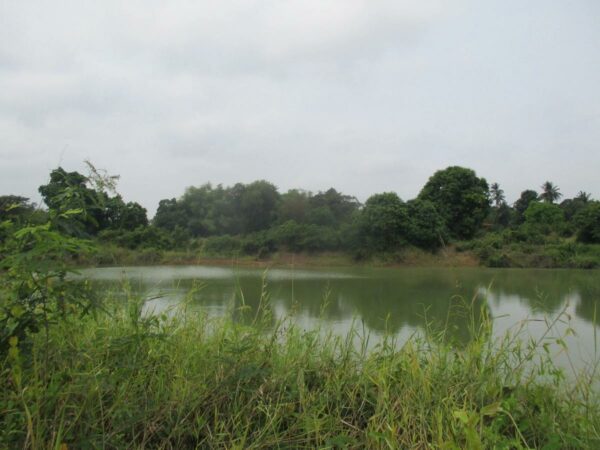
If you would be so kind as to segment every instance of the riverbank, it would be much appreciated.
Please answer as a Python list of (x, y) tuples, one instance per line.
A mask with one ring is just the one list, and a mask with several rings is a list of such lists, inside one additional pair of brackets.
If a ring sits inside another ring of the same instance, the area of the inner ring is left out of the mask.
[(330, 252), (308, 253), (275, 252), (260, 258), (251, 255), (207, 254), (200, 251), (162, 251), (153, 249), (131, 250), (120, 247), (103, 245), (98, 247), (97, 251), (88, 256), (80, 257), (77, 262), (82, 266), (95, 266), (170, 265), (204, 265), (254, 267), (261, 268), (274, 267), (283, 268), (302, 267), (306, 268), (315, 267), (346, 267), (357, 266), (380, 267), (475, 267), (480, 265), (480, 261), (473, 251), (457, 251), (454, 246), (450, 246), (443, 250), (433, 253), (414, 248), (410, 248), (392, 254), (375, 256), (363, 259), (357, 259), (345, 252)]
[(567, 382), (544, 349), (545, 340), (524, 345), (516, 335), (493, 341), (490, 320), (464, 321), (472, 340), (456, 348), (445, 340), (443, 331), (414, 338), (400, 349), (388, 338), (369, 352), (361, 329), (355, 329), (345, 338), (336, 337), (325, 330), (306, 332), (286, 320), (275, 322), (267, 307), (258, 311), (239, 310), (251, 319), (247, 327), (228, 318), (212, 319), (188, 311), (150, 317), (142, 315), (142, 303), (130, 297), (125, 307), (122, 301), (110, 303), (95, 315), (61, 322), (34, 337), (28, 352), (13, 350), (0, 364), (0, 404), (0, 442), (4, 448), (318, 448), (597, 448), (600, 443), (600, 413), (597, 394), (590, 386), (597, 381), (593, 372), (581, 372)]
[(198, 250), (176, 250), (172, 251), (151, 249), (134, 250), (108, 245), (99, 245), (95, 253), (77, 258), (77, 264), (85, 267), (149, 265), (202, 265), (255, 267), (259, 268), (276, 267), (281, 268), (304, 267), (346, 267), (355, 266), (378, 267), (481, 267), (508, 268), (561, 268), (592, 269), (600, 267), (600, 245), (581, 244), (566, 240), (548, 244), (505, 244), (482, 240), (462, 242), (448, 246), (434, 253), (411, 247), (393, 253), (358, 259), (347, 253), (339, 252), (297, 253), (278, 251), (259, 258), (252, 255), (241, 255), (206, 253)]

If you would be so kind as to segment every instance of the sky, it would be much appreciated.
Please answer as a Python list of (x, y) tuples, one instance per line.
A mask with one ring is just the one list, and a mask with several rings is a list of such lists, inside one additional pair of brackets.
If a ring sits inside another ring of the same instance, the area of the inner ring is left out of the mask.
[(0, 0), (0, 194), (24, 195), (39, 203), (38, 186), (48, 181), (50, 171), (58, 166), (86, 173), (84, 160), (121, 177), (118, 188), (125, 200), (140, 202), (152, 216), (160, 199), (181, 196), (187, 186), (269, 180), (283, 192), (294, 187), (315, 192), (333, 187), (362, 201), (375, 193), (394, 190), (405, 200), (414, 198), (433, 172), (451, 165), (466, 166), (503, 188), (510, 203), (524, 190), (537, 189), (547, 180), (554, 182), (568, 198), (583, 190), (600, 200), (600, 0), (297, 0), (139, 1), (101, 0), (54, 1)]

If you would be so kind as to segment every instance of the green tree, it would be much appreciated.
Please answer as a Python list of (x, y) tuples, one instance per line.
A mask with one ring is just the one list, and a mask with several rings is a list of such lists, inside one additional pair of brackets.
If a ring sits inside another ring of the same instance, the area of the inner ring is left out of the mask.
[[(15, 224), (19, 225), (23, 225), (31, 220), (40, 211), (36, 211), (35, 204), (31, 203), (28, 198), (14, 195), (6, 195), (4, 196), (0, 196), (0, 222), (6, 221), (10, 221)], [(45, 218), (42, 217), (35, 221), (39, 222)]]
[(301, 190), (293, 189), (281, 195), (278, 212), (278, 221), (283, 224), (289, 220), (293, 220), (297, 223), (304, 223), (310, 207), (309, 201), (310, 197), (308, 193)]
[(493, 203), (496, 208), (498, 208), (503, 204), (505, 203), (505, 199), (504, 192), (500, 187), (498, 183), (492, 183), (490, 187), (490, 196)]
[(523, 223), (525, 220), (525, 212), (528, 208), (531, 202), (537, 202), (539, 197), (537, 192), (533, 190), (526, 190), (521, 192), (519, 199), (514, 203), (515, 219), (516, 223), (519, 224)]
[(447, 230), (443, 218), (437, 211), (433, 203), (426, 200), (415, 199), (407, 202), (407, 211), (409, 218), (408, 239), (410, 243), (418, 247), (430, 250), (434, 250), (443, 245), (447, 239)]
[(578, 241), (586, 243), (600, 243), (600, 202), (596, 201), (589, 201), (585, 207), (574, 217), (574, 221), (577, 234)]
[(436, 172), (428, 181), (417, 197), (421, 200), (427, 200), (433, 203), (436, 209), (444, 219), (447, 227), (453, 237), (464, 239), (471, 238), (480, 228), (489, 211), (489, 188), (485, 179), (477, 177), (473, 170), (457, 166), (453, 166)]
[(540, 195), (540, 199), (548, 203), (553, 203), (559, 199), (562, 195), (559, 188), (549, 181), (546, 181), (542, 186), (542, 192)]
[(115, 197), (107, 199), (105, 204), (106, 208), (106, 227), (112, 229), (122, 229), (133, 230), (139, 227), (144, 227), (148, 225), (147, 211), (139, 204), (135, 202), (129, 202), (125, 203), (120, 195), (113, 196)]
[(359, 224), (359, 234), (362, 245), (367, 251), (376, 252), (388, 252), (397, 250), (406, 244), (410, 231), (410, 222), (406, 206), (398, 196), (392, 192), (376, 194), (368, 198), (360, 215)]
[(360, 208), (360, 202), (354, 197), (342, 194), (333, 188), (331, 188), (324, 192), (320, 192), (312, 197), (310, 199), (311, 208), (328, 208), (335, 220), (335, 226), (339, 226), (340, 224), (350, 222), (353, 216), (354, 212)]
[(279, 194), (276, 187), (272, 184), (264, 180), (260, 180), (249, 184), (239, 186), (239, 193), (236, 200), (237, 212), (240, 216), (243, 226), (240, 231), (243, 233), (249, 233), (267, 229), (275, 222), (279, 200)]
[[(54, 211), (57, 219), (53, 225), (59, 228), (59, 230), (73, 236), (87, 236), (96, 234), (101, 228), (104, 217), (104, 203), (106, 195), (88, 187), (88, 178), (77, 172), (67, 172), (60, 167), (51, 172), (49, 184), (39, 186), (39, 191), (50, 211)], [(62, 214), (67, 211), (79, 211), (77, 215), (66, 220)]]
[(156, 213), (152, 221), (155, 226), (163, 229), (172, 231), (178, 226), (187, 230), (187, 215), (184, 209), (175, 198), (167, 199), (160, 200)]
[(553, 232), (561, 232), (565, 224), (563, 212), (559, 206), (550, 203), (532, 202), (525, 212), (525, 227), (531, 232), (546, 234)]
[(586, 203), (590, 201), (591, 199), (591, 194), (584, 191), (579, 191), (577, 195), (574, 199), (577, 200), (581, 201), (582, 203)]

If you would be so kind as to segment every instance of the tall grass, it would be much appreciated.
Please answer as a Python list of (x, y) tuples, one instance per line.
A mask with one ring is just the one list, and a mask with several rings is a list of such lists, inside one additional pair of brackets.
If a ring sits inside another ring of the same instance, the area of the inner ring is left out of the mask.
[(265, 295), (260, 311), (249, 311), (245, 305), (238, 312), (251, 318), (244, 323), (230, 318), (210, 319), (200, 313), (182, 309), (165, 314), (145, 315), (142, 302), (131, 297), (126, 303), (107, 301), (105, 310), (91, 317), (62, 322), (51, 328), (48, 336), (34, 336), (30, 352), (20, 351), (15, 346), (1, 365), (0, 418), (0, 445), (5, 448), (57, 449), (74, 448), (432, 448), (598, 448), (600, 444), (600, 410), (592, 385), (597, 375), (588, 372), (566, 381), (541, 342), (525, 342), (517, 333), (494, 339), (491, 321), (483, 310), (483, 320), (468, 320), (476, 312), (466, 314), (465, 326), (470, 328), (472, 339), (460, 348), (446, 341), (444, 331), (416, 336), (400, 347), (391, 337), (385, 337), (373, 348), (368, 348), (366, 335), (358, 326), (342, 338), (322, 329), (303, 331), (290, 320), (274, 321)]

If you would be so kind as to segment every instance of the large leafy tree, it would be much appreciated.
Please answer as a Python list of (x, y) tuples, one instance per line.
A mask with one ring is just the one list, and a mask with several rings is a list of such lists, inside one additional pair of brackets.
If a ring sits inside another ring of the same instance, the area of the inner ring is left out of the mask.
[(551, 182), (547, 181), (541, 186), (542, 192), (540, 195), (540, 199), (547, 203), (553, 203), (562, 197), (562, 194), (560, 193), (560, 189)]
[(392, 251), (396, 250), (406, 244), (409, 234), (410, 221), (407, 212), (406, 206), (398, 196), (392, 192), (376, 194), (368, 198), (360, 215), (359, 224), (359, 230), (360, 240), (367, 251), (381, 252)]
[(275, 222), (279, 198), (279, 194), (276, 187), (272, 184), (264, 180), (259, 180), (247, 185), (235, 186), (238, 190), (236, 197), (236, 210), (240, 217), (242, 225), (241, 233), (246, 233), (255, 232), (269, 228)]
[(310, 207), (309, 202), (310, 197), (308, 193), (301, 190), (293, 189), (281, 195), (278, 211), (278, 221), (282, 223), (292, 220), (297, 223), (301, 223), (305, 222)]
[(408, 239), (410, 243), (416, 246), (430, 250), (434, 250), (445, 244), (447, 237), (447, 231), (445, 225), (444, 220), (437, 211), (433, 203), (429, 201), (416, 199), (412, 200), (407, 203), (407, 211), (409, 218)]
[(523, 223), (525, 220), (525, 212), (528, 208), (531, 203), (538, 201), (538, 193), (534, 190), (526, 190), (521, 192), (519, 199), (514, 203), (515, 219), (516, 223), (519, 224)]
[(418, 199), (432, 202), (436, 209), (444, 219), (447, 227), (454, 237), (462, 239), (471, 238), (480, 228), (489, 211), (489, 188), (485, 179), (478, 177), (473, 170), (457, 166), (453, 166), (436, 172), (428, 181), (419, 194)]
[[(70, 235), (81, 236), (96, 234), (101, 229), (105, 218), (104, 203), (106, 198), (105, 194), (88, 187), (89, 178), (77, 172), (67, 172), (60, 166), (51, 172), (48, 184), (39, 187), (39, 191), (45, 203), (51, 211), (55, 212), (57, 219), (54, 224), (62, 231)], [(68, 220), (63, 220), (61, 215), (69, 211), (78, 211), (77, 215)]]
[(106, 217), (107, 227), (111, 229), (118, 229), (133, 230), (139, 227), (144, 227), (148, 225), (147, 210), (136, 202), (129, 202), (125, 203), (120, 195), (117, 195), (106, 200), (106, 209), (105, 213)]
[(158, 208), (153, 219), (153, 224), (157, 227), (172, 231), (178, 226), (185, 228), (187, 227), (187, 220), (185, 212), (182, 206), (178, 203), (177, 199), (174, 198), (170, 199), (164, 199), (159, 201)]
[(564, 226), (564, 214), (562, 210), (559, 206), (550, 203), (532, 202), (525, 212), (525, 227), (531, 232), (546, 234), (553, 232), (561, 232)]
[[(349, 222), (354, 213), (359, 209), (360, 203), (355, 197), (343, 194), (332, 188), (319, 193), (310, 198), (311, 207), (315, 210), (321, 211), (311, 215), (322, 222), (325, 215), (333, 218), (333, 225), (337, 226), (345, 222)], [(329, 210), (330, 214), (323, 211)], [(325, 223), (319, 223), (323, 225), (329, 225)]]

